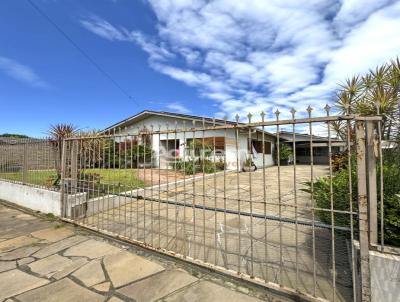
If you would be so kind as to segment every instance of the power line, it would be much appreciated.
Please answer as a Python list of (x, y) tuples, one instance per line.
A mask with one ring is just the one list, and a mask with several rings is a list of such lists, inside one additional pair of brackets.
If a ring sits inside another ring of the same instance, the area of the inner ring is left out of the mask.
[(138, 105), (131, 95), (108, 73), (92, 58), (91, 58), (89, 54), (82, 49), (71, 37), (67, 35), (67, 33), (60, 28), (48, 15), (35, 4), (34, 4), (32, 0), (27, 0), (30, 5), (45, 19), (72, 45), (104, 76), (118, 89), (126, 96)]

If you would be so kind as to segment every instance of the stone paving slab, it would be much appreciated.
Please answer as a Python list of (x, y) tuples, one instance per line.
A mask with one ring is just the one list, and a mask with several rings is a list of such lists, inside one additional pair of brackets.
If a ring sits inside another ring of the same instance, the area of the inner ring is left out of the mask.
[(52, 277), (53, 278), (57, 280), (61, 279), (72, 273), (83, 266), (88, 263), (88, 260), (84, 258), (79, 258), (75, 259), (70, 259), (73, 261), (70, 265), (66, 267), (62, 270), (54, 274)]
[(15, 223), (16, 217), (7, 217), (1, 218), (2, 224), (2, 228), (0, 231), (0, 238), (8, 239), (17, 237), (23, 235), (27, 234), (34, 231), (46, 228), (50, 225), (47, 221), (33, 220), (35, 221), (25, 221), (19, 220), (18, 226)]
[(37, 238), (51, 242), (55, 242), (64, 239), (73, 235), (74, 235), (74, 231), (69, 228), (63, 227), (59, 228), (55, 228), (54, 227), (50, 228), (41, 230), (31, 233), (32, 236)]
[(108, 243), (96, 240), (91, 239), (81, 243), (77, 245), (71, 247), (63, 253), (66, 256), (81, 256), (86, 257), (92, 259), (100, 258), (107, 255), (115, 254), (121, 251), (121, 249), (114, 246)]
[(0, 242), (0, 252), (5, 252), (13, 250), (23, 246), (25, 246), (33, 244), (39, 241), (38, 239), (26, 236), (21, 236), (14, 238), (6, 240), (7, 241)]
[(61, 271), (67, 267), (72, 264), (73, 261), (65, 257), (63, 257), (57, 254), (50, 256), (34, 262), (28, 265), (28, 266), (31, 270), (33, 272), (41, 276), (49, 277), (55, 273)]
[(3, 272), (16, 268), (16, 261), (0, 261), (0, 272)]
[(164, 270), (164, 267), (156, 263), (134, 254), (124, 251), (117, 254), (106, 256), (103, 261), (104, 261), (104, 265), (114, 287), (117, 288), (127, 284), (133, 282), (160, 272)]
[(101, 261), (99, 260), (93, 260), (78, 270), (73, 273), (72, 276), (73, 276), (81, 281), (85, 286), (90, 287), (92, 286), (103, 282), (106, 281), (104, 273), (101, 265)]
[(111, 284), (110, 282), (106, 282), (93, 286), (94, 289), (101, 292), (108, 292), (110, 290)]
[(43, 248), (32, 256), (39, 258), (44, 258), (68, 248), (81, 242), (87, 240), (87, 238), (79, 235), (77, 236), (70, 237), (58, 242), (54, 243)]
[(34, 253), (38, 251), (41, 248), (37, 246), (28, 246), (26, 247), (19, 248), (17, 249), (6, 253), (0, 254), (0, 260), (15, 260), (23, 258), (30, 256)]
[(244, 301), (249, 302), (261, 302), (262, 300), (231, 290), (219, 285), (212, 283), (208, 281), (202, 281), (182, 291), (180, 291), (170, 296), (165, 299), (166, 302), (201, 302), (205, 301), (226, 302), (240, 302)]
[(96, 302), (104, 301), (104, 297), (85, 288), (77, 284), (69, 279), (66, 278), (61, 280), (42, 287), (23, 294), (17, 297), (17, 299), (23, 302), (71, 302), (75, 301)]
[(110, 302), (123, 302), (123, 300), (122, 300), (117, 297), (113, 297), (109, 300), (107, 301)]
[(25, 257), (27, 258), (23, 258), (17, 261), (19, 267), (20, 266), (25, 265), (31, 263), (35, 261), (35, 258), (31, 257)]
[(8, 298), (30, 290), (44, 285), (48, 283), (49, 281), (31, 275), (16, 269), (9, 271), (0, 274), (0, 301), (6, 298)]
[(125, 287), (121, 288), (118, 292), (128, 297), (133, 299), (138, 302), (146, 302), (155, 301), (173, 292), (199, 280), (186, 272), (181, 270), (173, 270), (171, 271), (167, 271), (157, 274), (156, 275), (134, 283)]

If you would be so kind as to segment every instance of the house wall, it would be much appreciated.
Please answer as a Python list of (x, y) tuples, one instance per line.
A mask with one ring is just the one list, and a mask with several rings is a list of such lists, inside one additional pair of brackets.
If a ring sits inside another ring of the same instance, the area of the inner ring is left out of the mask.
[[(166, 134), (153, 134), (152, 139), (153, 150), (155, 155), (154, 163), (157, 167), (160, 163), (162, 168), (167, 168), (166, 161), (166, 150), (160, 150), (160, 140), (180, 140), (179, 152), (181, 159), (185, 153), (185, 140), (192, 138), (196, 138), (200, 139), (203, 137), (226, 137), (226, 153), (227, 169), (232, 170), (237, 169), (237, 159), (239, 159), (239, 169), (242, 169), (243, 165), (247, 157), (247, 150), (248, 132), (239, 132), (238, 149), (238, 153), (236, 150), (236, 136), (235, 129), (222, 129), (203, 131), (190, 131), (189, 129), (194, 126), (199, 128), (202, 127), (202, 123), (198, 122), (194, 124), (190, 121), (186, 121), (185, 126), (189, 131), (184, 133), (180, 132), (175, 135), (174, 133)], [(150, 130), (153, 124), (153, 131), (163, 130), (167, 130), (167, 123), (170, 130), (175, 128), (180, 129), (184, 129), (184, 124), (182, 119), (176, 119), (168, 117), (158, 116), (151, 116), (141, 121), (140, 121), (129, 127), (122, 129), (118, 133), (125, 135), (137, 133), (139, 129), (145, 128)], [(261, 153), (255, 158), (253, 160), (257, 167), (262, 167), (263, 162)], [(272, 153), (269, 155), (265, 155), (265, 166), (273, 165)], [(265, 141), (271, 141), (272, 151), (274, 147), (274, 138), (266, 135), (265, 137)], [(212, 123), (205, 123), (206, 126), (212, 126)], [(254, 139), (256, 136), (252, 135)]]

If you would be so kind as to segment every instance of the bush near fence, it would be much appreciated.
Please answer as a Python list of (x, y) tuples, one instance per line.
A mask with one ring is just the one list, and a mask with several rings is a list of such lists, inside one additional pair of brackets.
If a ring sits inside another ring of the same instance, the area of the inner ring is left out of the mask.
[(170, 165), (172, 166), (176, 166), (176, 170), (180, 170), (182, 171), (187, 175), (192, 175), (196, 173), (203, 173), (203, 171), (208, 174), (210, 173), (214, 173), (219, 171), (223, 171), (225, 169), (225, 165), (223, 161), (214, 161), (206, 159), (198, 159), (194, 160), (189, 160), (185, 161), (181, 160), (177, 160), (175, 164), (173, 161)]
[[(384, 216), (384, 237), (385, 243), (400, 247), (400, 200), (399, 196), (400, 192), (400, 147), (383, 150), (383, 162)], [(350, 199), (349, 190), (349, 177), (348, 164), (344, 164), (344, 160), (340, 160), (341, 164), (341, 169), (334, 173), (332, 179), (334, 210), (350, 210), (349, 199)], [(327, 209), (331, 209), (330, 188), (330, 177), (321, 177), (313, 183), (314, 189), (314, 199), (317, 207)], [(357, 200), (357, 166), (355, 157), (353, 154), (351, 175), (352, 177), (352, 195), (353, 211), (357, 211), (358, 207)], [(350, 220), (348, 215), (335, 214), (334, 219), (335, 225), (350, 227)], [(316, 211), (316, 214), (324, 223), (331, 224), (331, 213), (324, 211)], [(311, 183), (307, 183), (307, 192), (311, 193)], [(378, 163), (377, 168), (377, 175), (380, 175), (381, 168)], [(378, 199), (380, 195), (380, 185), (378, 180)], [(357, 227), (357, 219), (354, 219), (354, 227)], [(380, 217), (380, 208), (377, 216)]]

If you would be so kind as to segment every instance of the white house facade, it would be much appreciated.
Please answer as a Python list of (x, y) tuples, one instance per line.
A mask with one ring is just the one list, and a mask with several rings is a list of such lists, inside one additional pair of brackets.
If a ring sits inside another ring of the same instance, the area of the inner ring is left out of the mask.
[[(171, 164), (171, 158), (178, 158), (182, 160), (189, 160), (199, 154), (193, 154), (193, 150), (190, 147), (194, 138), (199, 145), (206, 144), (211, 146), (211, 154), (209, 154), (209, 160), (226, 161), (226, 169), (231, 170), (243, 169), (246, 160), (251, 159), (257, 168), (265, 166), (270, 166), (274, 164), (272, 153), (273, 153), (276, 137), (268, 132), (263, 132), (258, 129), (252, 129), (250, 134), (248, 128), (240, 128), (240, 130), (228, 126), (236, 124), (235, 122), (220, 120), (176, 113), (167, 112), (149, 111), (146, 110), (111, 126), (104, 130), (104, 132), (116, 133), (122, 136), (143, 133), (150, 135), (151, 147), (154, 153), (153, 165), (157, 167), (168, 168)], [(221, 129), (201, 130), (208, 127), (225, 125), (225, 122), (227, 126)], [(168, 130), (174, 130), (173, 132), (165, 133), (159, 133)]]

